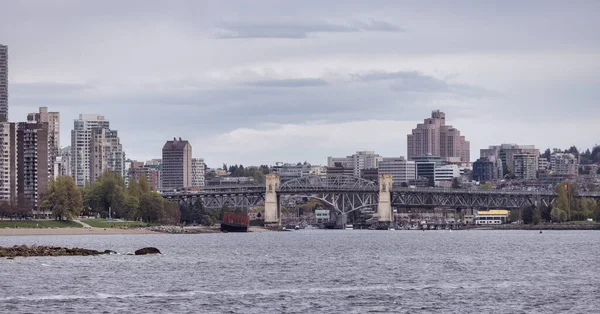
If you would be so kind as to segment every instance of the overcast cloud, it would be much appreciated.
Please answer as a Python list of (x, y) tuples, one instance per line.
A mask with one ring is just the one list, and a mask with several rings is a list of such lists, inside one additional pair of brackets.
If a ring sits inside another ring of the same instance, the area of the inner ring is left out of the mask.
[(347, 156), (358, 150), (374, 150), (384, 156), (406, 155), (406, 135), (435, 108), (446, 112), (448, 122), (458, 128), (471, 141), (472, 159), (476, 159), (480, 148), (499, 143), (533, 144), (540, 148), (577, 146), (587, 148), (599, 143), (600, 81), (599, 1), (376, 1), (199, 1), (118, 0), (96, 1), (58, 0), (0, 0), (0, 42), (9, 46), (10, 120), (22, 121), (41, 105), (61, 113), (61, 146), (69, 145), (73, 120), (81, 113), (100, 113), (110, 120), (111, 128), (118, 130), (128, 158), (142, 160), (160, 157), (163, 142), (176, 136), (191, 140), (194, 157), (204, 157), (209, 166), (218, 167), (221, 163), (268, 164), (278, 161), (325, 163), (327, 156)]

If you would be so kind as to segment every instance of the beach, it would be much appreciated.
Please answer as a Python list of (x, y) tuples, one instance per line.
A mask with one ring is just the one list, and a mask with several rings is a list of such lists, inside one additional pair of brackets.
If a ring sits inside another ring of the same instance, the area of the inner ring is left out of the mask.
[(0, 228), (0, 236), (13, 236), (36, 235), (106, 235), (129, 234), (160, 234), (160, 233), (144, 229), (108, 228)]

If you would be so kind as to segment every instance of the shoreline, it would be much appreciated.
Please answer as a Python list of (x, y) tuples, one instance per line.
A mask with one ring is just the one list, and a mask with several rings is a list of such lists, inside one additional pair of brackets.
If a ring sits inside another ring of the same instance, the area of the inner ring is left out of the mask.
[(0, 228), (0, 236), (20, 236), (43, 235), (116, 235), (139, 234), (161, 234), (163, 233), (142, 229), (132, 229), (110, 228)]

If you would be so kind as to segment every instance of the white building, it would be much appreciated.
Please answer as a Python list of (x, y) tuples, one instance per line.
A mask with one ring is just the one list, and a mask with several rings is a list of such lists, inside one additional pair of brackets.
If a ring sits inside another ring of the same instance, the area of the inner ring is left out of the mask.
[(367, 169), (371, 169), (378, 168), (378, 163), (384, 159), (373, 151), (358, 151), (351, 156), (343, 157), (328, 157), (328, 167), (334, 167), (339, 164), (345, 168), (352, 168), (355, 177), (360, 177), (362, 170)]
[(403, 157), (399, 157), (389, 158), (385, 157), (378, 164), (378, 174), (392, 174), (393, 184), (398, 185), (403, 182), (416, 179), (416, 165), (415, 161), (408, 161)]
[(550, 168), (554, 174), (563, 175), (578, 175), (579, 162), (575, 155), (568, 153), (555, 153), (551, 155)]
[(536, 179), (537, 175), (538, 167), (538, 155), (534, 154), (516, 154), (512, 156), (513, 158), (513, 172), (516, 178), (519, 179), (531, 180)]
[(14, 203), (16, 202), (17, 189), (16, 191), (17, 183), (17, 168), (16, 164), (17, 160), (17, 144), (16, 123), (0, 122), (0, 201), (8, 201)]
[(90, 159), (91, 151), (90, 151), (92, 135), (92, 129), (97, 128), (109, 128), (109, 121), (105, 119), (103, 115), (91, 114), (80, 114), (78, 119), (74, 119), (74, 128), (71, 132), (71, 174), (78, 186), (83, 186), (85, 182), (90, 180)]
[(461, 172), (459, 167), (457, 166), (459, 165), (443, 165), (445, 166), (436, 167), (434, 170), (434, 181), (436, 182), (447, 181), (451, 181), (455, 178), (457, 178), (461, 176)]
[(313, 175), (321, 177), (326, 177), (327, 175), (327, 166), (315, 165), (310, 167), (309, 175)]
[(303, 177), (309, 175), (312, 167), (308, 164), (298, 164), (288, 163), (276, 162), (275, 166), (272, 166), (270, 172), (279, 174), (281, 182), (284, 182)]
[(538, 170), (545, 170), (550, 168), (550, 162), (544, 157), (539, 157), (538, 160)]
[(201, 158), (192, 158), (191, 164), (192, 170), (192, 187), (204, 187), (205, 185), (205, 164), (203, 159)]
[(116, 175), (123, 177), (125, 173), (125, 155), (116, 130), (111, 130), (107, 128), (93, 128), (92, 131), (90, 151), (90, 183), (93, 183), (100, 178), (105, 171), (108, 171)]

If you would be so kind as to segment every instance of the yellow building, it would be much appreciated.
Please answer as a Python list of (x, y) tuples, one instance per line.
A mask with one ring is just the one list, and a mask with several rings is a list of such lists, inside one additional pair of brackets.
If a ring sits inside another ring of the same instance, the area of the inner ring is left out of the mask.
[(477, 211), (475, 218), (475, 224), (484, 224), (482, 225), (491, 224), (502, 224), (506, 223), (509, 215), (509, 211), (507, 210), (494, 209), (494, 210), (481, 211)]

